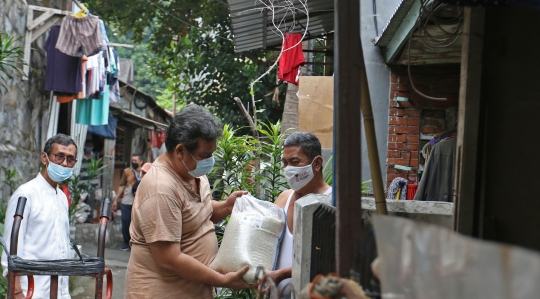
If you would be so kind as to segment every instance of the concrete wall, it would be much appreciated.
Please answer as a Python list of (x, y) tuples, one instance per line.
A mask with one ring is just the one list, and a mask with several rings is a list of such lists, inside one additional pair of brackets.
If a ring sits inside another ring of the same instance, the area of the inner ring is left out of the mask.
[[(12, 170), (16, 169), (18, 173), (16, 177), (18, 185), (31, 179), (37, 174), (39, 167), (39, 153), (41, 149), (42, 136), (46, 133), (48, 118), (49, 94), (43, 90), (46, 58), (43, 48), (48, 34), (44, 34), (32, 44), (31, 65), (36, 71), (29, 74), (29, 80), (23, 81), (20, 75), (15, 76), (14, 80), (8, 82), (8, 92), (3, 92), (0, 96), (0, 165)], [(35, 5), (58, 8), (63, 8), (66, 2), (61, 0), (39, 1), (3, 0), (0, 5), (0, 32), (7, 32), (10, 36), (23, 37), (17, 44), (21, 47), (24, 43), (27, 9), (27, 5)], [(4, 182), (6, 174), (0, 170), (0, 195), (3, 200), (7, 200), (11, 192)]]
[[(398, 6), (400, 2), (399, 0), (379, 0), (375, 1), (376, 9), (376, 15), (374, 11), (373, 1), (360, 1), (361, 9), (360, 31), (361, 35), (361, 41), (368, 80), (376, 131), (378, 151), (380, 162), (379, 166), (383, 175), (385, 167), (387, 146), (388, 116), (388, 112), (389, 106), (388, 101), (390, 90), (390, 71), (385, 62), (379, 48), (373, 45), (373, 41), (378, 34), (380, 35), (390, 18), (392, 14)], [(361, 153), (362, 157), (362, 182), (371, 179), (371, 174), (369, 162), (364, 129), (362, 129)]]
[[(97, 246), (98, 242), (99, 230), (99, 224), (82, 223), (77, 225), (76, 228), (74, 242), (78, 245), (92, 245)], [(121, 227), (121, 223), (120, 216), (115, 216), (114, 220), (109, 222), (107, 229), (105, 245), (106, 248), (117, 249), (123, 245), (123, 237)]]
[[(449, 229), (453, 229), (454, 204), (447, 202), (434, 202), (403, 200), (399, 201), (393, 200), (387, 200), (387, 207), (389, 215), (402, 217), (421, 222), (442, 226)], [(364, 220), (368, 223), (372, 223), (372, 216), (377, 213), (374, 198), (362, 198), (362, 211)]]

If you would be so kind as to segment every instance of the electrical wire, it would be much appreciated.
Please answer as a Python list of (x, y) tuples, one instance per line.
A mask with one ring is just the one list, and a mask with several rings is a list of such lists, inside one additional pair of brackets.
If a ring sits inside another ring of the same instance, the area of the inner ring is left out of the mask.
[(279, 60), (283, 53), (295, 47), (301, 43), (304, 39), (308, 31), (309, 23), (309, 13), (307, 7), (307, 0), (305, 1), (300, 0), (299, 3), (303, 6), (304, 10), (299, 9), (294, 6), (294, 2), (290, 0), (282, 1), (290, 4), (282, 6), (286, 8), (287, 12), (283, 16), (277, 26), (275, 20), (275, 6), (272, 5), (274, 1), (270, 1), (269, 4), (264, 3), (264, 1), (258, 0), (270, 11), (272, 11), (272, 23), (274, 27), (282, 38), (282, 44), (284, 44), (285, 36), (279, 27), (284, 21), (287, 15), (288, 11), (295, 12), (292, 14), (293, 20), (293, 25), (295, 22), (296, 14), (296, 10), (303, 12), (306, 16), (306, 23), (304, 32), (299, 42), (292, 46), (288, 48), (284, 49), (283, 46), (276, 60), (268, 70), (256, 79), (250, 84), (251, 88), (250, 92), (254, 98), (253, 85), (258, 82), (272, 70), (277, 64)]
[[(303, 10), (299, 8), (295, 7), (294, 0), (286, 0), (282, 1), (278, 0), (257, 0), (265, 7), (259, 8), (262, 13), (265, 9), (272, 12), (272, 24), (274, 28), (271, 28), (273, 32), (281, 36), (282, 40), (282, 48), (276, 60), (267, 71), (250, 83), (250, 90), (251, 100), (254, 112), (253, 115), (253, 122), (257, 125), (255, 94), (254, 89), (254, 85), (271, 72), (277, 65), (283, 53), (301, 44), (308, 32), (309, 24), (309, 12), (307, 6), (307, 0), (297, 0), (303, 8)], [(288, 48), (284, 49), (285, 35), (280, 28), (282, 24), (286, 23), (286, 18), (290, 11), (292, 15), (292, 25), (296, 24), (296, 13), (301, 12), (305, 14), (306, 18), (306, 23), (302, 37), (296, 44)], [(284, 12), (282, 17), (276, 25), (276, 8), (279, 8), (279, 12)]]
[[(434, 1), (428, 2), (428, 0), (421, 0), (421, 10), (420, 17), (425, 17), (425, 19), (420, 26), (419, 31), (423, 41), (429, 46), (437, 48), (447, 47), (453, 44), (459, 38), (462, 33), (464, 18), (464, 9), (461, 7), (440, 3)], [(428, 29), (428, 25), (435, 24), (440, 29), (443, 34), (438, 36), (431, 34)], [(447, 31), (446, 27), (454, 27), (452, 31)]]
[[(459, 8), (432, 0), (420, 0), (420, 11), (415, 26), (419, 26), (419, 32), (422, 39), (426, 45), (436, 48), (448, 47), (457, 41), (462, 33), (464, 19), (463, 14), (463, 8)], [(440, 101), (446, 101), (448, 98), (440, 97), (435, 97), (429, 96), (419, 91), (414, 84), (414, 81), (411, 74), (411, 60), (410, 49), (414, 30), (410, 31), (408, 39), (408, 47), (407, 51), (408, 61), (407, 70), (412, 89), (418, 94), (426, 99)], [(428, 25), (435, 24), (444, 33), (440, 36), (436, 36), (428, 32)], [(455, 10), (458, 9), (458, 14), (454, 16), (448, 17), (442, 14), (451, 10)], [(456, 26), (452, 31), (447, 31), (443, 26)]]

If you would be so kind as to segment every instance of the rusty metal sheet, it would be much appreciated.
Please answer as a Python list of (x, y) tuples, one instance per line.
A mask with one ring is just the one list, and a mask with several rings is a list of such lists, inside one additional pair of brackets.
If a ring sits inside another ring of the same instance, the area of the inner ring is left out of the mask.
[(438, 226), (417, 222), (403, 218), (375, 215), (374, 222), (378, 254), (380, 261), (380, 271), (383, 298), (390, 299), (461, 299), (465, 298), (486, 299), (519, 299), (540, 298), (540, 284), (536, 283), (540, 280), (540, 253), (522, 248), (475, 239), (458, 234), (451, 230)]

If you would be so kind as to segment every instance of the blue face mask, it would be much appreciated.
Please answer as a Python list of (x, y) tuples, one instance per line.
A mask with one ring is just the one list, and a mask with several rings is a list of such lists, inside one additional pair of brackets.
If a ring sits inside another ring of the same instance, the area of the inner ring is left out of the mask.
[(193, 170), (189, 170), (189, 169), (186, 165), (182, 159), (182, 162), (188, 171), (188, 172), (191, 176), (196, 178), (199, 177), (203, 176), (207, 174), (213, 169), (214, 163), (214, 157), (212, 156), (208, 158), (198, 161), (193, 157), (190, 152), (191, 157), (196, 161), (197, 165), (195, 169)]
[(93, 148), (91, 148), (85, 147), (84, 150), (85, 153), (91, 153), (93, 150)]
[(68, 168), (51, 162), (47, 156), (49, 163), (47, 166), (47, 172), (49, 176), (53, 181), (58, 183), (62, 182), (66, 180), (72, 176), (73, 170), (72, 168)]

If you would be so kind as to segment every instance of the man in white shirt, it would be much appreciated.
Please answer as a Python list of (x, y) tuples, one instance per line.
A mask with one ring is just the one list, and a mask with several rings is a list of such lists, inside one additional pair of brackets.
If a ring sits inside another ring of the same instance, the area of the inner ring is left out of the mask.
[(291, 299), (292, 287), (291, 281), (293, 257), (293, 219), (295, 202), (300, 198), (308, 194), (317, 194), (330, 195), (332, 192), (332, 187), (325, 182), (323, 174), (323, 162), (321, 145), (319, 139), (313, 134), (306, 132), (295, 132), (286, 138), (283, 145), (284, 149), (282, 159), (285, 177), (291, 189), (282, 192), (275, 201), (276, 205), (285, 210), (287, 228), (281, 241), (278, 259), (275, 271), (269, 272), (269, 276), (273, 279), (278, 288), (280, 299)]
[[(17, 255), (23, 259), (42, 259), (49, 260), (70, 258), (68, 202), (66, 196), (59, 187), (59, 183), (71, 177), (77, 154), (77, 147), (72, 138), (63, 134), (59, 134), (47, 140), (44, 150), (41, 154), (41, 162), (44, 166), (36, 178), (20, 186), (9, 200), (5, 221), (4, 236), (8, 250), (10, 246), (10, 239), (13, 223), (13, 218), (19, 197), (26, 197), (27, 201), (19, 234)], [(34, 276), (34, 299), (50, 299), (50, 276)], [(21, 276), (16, 278), (14, 294), (16, 299), (25, 298), (27, 291), (28, 284), (26, 276)], [(68, 277), (60, 276), (59, 280), (58, 299), (71, 299), (68, 288)], [(1, 261), (4, 276), (7, 276), (7, 256), (3, 253)]]

